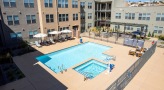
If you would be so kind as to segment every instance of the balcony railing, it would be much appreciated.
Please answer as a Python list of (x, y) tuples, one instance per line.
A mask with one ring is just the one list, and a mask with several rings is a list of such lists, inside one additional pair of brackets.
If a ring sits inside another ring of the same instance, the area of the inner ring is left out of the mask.
[(103, 17), (99, 18), (101, 17), (97, 18), (96, 20), (100, 20), (101, 22), (101, 20), (108, 21), (112, 19), (109, 17), (105, 17), (107, 18)]
[(107, 11), (111, 11), (111, 8), (107, 9), (99, 9), (94, 11), (100, 11), (104, 12)]

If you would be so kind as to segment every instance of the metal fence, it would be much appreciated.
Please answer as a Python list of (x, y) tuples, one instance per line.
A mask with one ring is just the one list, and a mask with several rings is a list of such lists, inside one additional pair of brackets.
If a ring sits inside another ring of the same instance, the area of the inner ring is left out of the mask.
[(125, 71), (120, 77), (109, 86), (106, 90), (123, 90), (126, 86), (133, 78), (143, 66), (149, 59), (154, 53), (156, 49), (157, 42), (149, 48), (138, 60)]

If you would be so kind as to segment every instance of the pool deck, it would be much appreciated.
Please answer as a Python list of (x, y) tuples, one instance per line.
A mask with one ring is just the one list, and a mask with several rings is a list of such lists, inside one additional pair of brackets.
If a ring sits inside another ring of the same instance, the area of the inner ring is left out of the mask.
[[(21, 70), (25, 75), (26, 77), (20, 80), (7, 84), (3, 86), (0, 86), (0, 90), (9, 90), (13, 89), (18, 90), (66, 90), (64, 89), (73, 90), (104, 90), (112, 83), (128, 68), (139, 58), (135, 56), (128, 55), (129, 50), (134, 50), (134, 48), (130, 47), (102, 41), (87, 38), (83, 38), (83, 39), (86, 43), (88, 41), (98, 43), (104, 45), (111, 46), (112, 48), (104, 52), (106, 54), (116, 56), (116, 60), (115, 61), (111, 61), (111, 63), (115, 64), (115, 68), (110, 73), (106, 70), (94, 78), (90, 80), (91, 79), (84, 81), (84, 76), (80, 74), (71, 68), (78, 66), (76, 65), (68, 69), (67, 72), (55, 74), (57, 73), (55, 73), (43, 64), (35, 59), (35, 57), (65, 48), (79, 44), (79, 40), (78, 39), (61, 43), (57, 43), (53, 45), (49, 46), (44, 46), (40, 48), (38, 48), (34, 46), (38, 51), (30, 53), (20, 56), (14, 57), (14, 61)], [(130, 90), (136, 86), (136, 82), (132, 80), (129, 85), (124, 89), (129, 90)], [(163, 74), (164, 70), (163, 68), (157, 67), (158, 65), (155, 67), (159, 69), (157, 70), (162, 72), (160, 73), (158, 72), (163, 79), (162, 80), (164, 79), (161, 75)], [(148, 73), (143, 73), (148, 69), (150, 72), (150, 68), (146, 68), (142, 73), (145, 79)], [(153, 59), (147, 62), (149, 62), (151, 61), (155, 62), (157, 61), (152, 61), (156, 58), (157, 58), (154, 54), (150, 59)], [(138, 82), (139, 86), (140, 84), (140, 89), (134, 89), (137, 90), (146, 90), (141, 88), (142, 85)], [(158, 61), (159, 65), (162, 67), (161, 61)], [(151, 80), (155, 80), (155, 78), (147, 78), (147, 79)], [(140, 77), (141, 76), (137, 74), (135, 78), (134, 79), (138, 76), (139, 79)], [(147, 66), (151, 67), (149, 66), (154, 65), (156, 64), (154, 64), (152, 64)], [(161, 83), (164, 83), (164, 81), (161, 81), (160, 84), (161, 86)], [(147, 63), (143, 66), (146, 67)], [(156, 52), (160, 51), (158, 50), (158, 48)], [(141, 70), (139, 73), (143, 70), (141, 68)], [(86, 62), (84, 61), (85, 62), (80, 62), (82, 63)], [(154, 53), (157, 54), (159, 53)]]

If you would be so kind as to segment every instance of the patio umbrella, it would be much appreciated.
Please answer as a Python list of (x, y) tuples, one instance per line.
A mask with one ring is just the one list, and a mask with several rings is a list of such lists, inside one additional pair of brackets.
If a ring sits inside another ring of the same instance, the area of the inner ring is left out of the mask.
[(132, 34), (136, 35), (140, 35), (141, 34), (142, 35), (146, 33), (139, 31), (133, 31)]
[(39, 33), (35, 35), (32, 37), (39, 38), (43, 38), (47, 36), (47, 34)]
[[(61, 32), (59, 31), (51, 31), (53, 32), (49, 32), (49, 34), (53, 34), (53, 35), (57, 34), (59, 39), (59, 34), (61, 34)], [(53, 36), (53, 38), (54, 38), (54, 37)]]
[(33, 36), (33, 37), (37, 38), (41, 38), (41, 42), (42, 42), (42, 38), (46, 37), (48, 35), (43, 33), (39, 33)]
[(62, 30), (61, 33), (71, 33), (72, 31), (67, 29), (66, 30)]
[(57, 31), (51, 31), (53, 32), (49, 32), (49, 34), (61, 34), (61, 32)]

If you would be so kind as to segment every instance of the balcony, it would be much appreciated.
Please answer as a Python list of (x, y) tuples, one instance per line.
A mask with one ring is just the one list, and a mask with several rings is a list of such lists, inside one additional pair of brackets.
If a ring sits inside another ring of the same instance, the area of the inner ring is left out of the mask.
[(98, 12), (111, 12), (111, 8), (107, 9), (100, 9), (94, 11)]
[(111, 17), (105, 17), (107, 18), (103, 17), (100, 17), (94, 20), (99, 21), (110, 21), (111, 19)]

